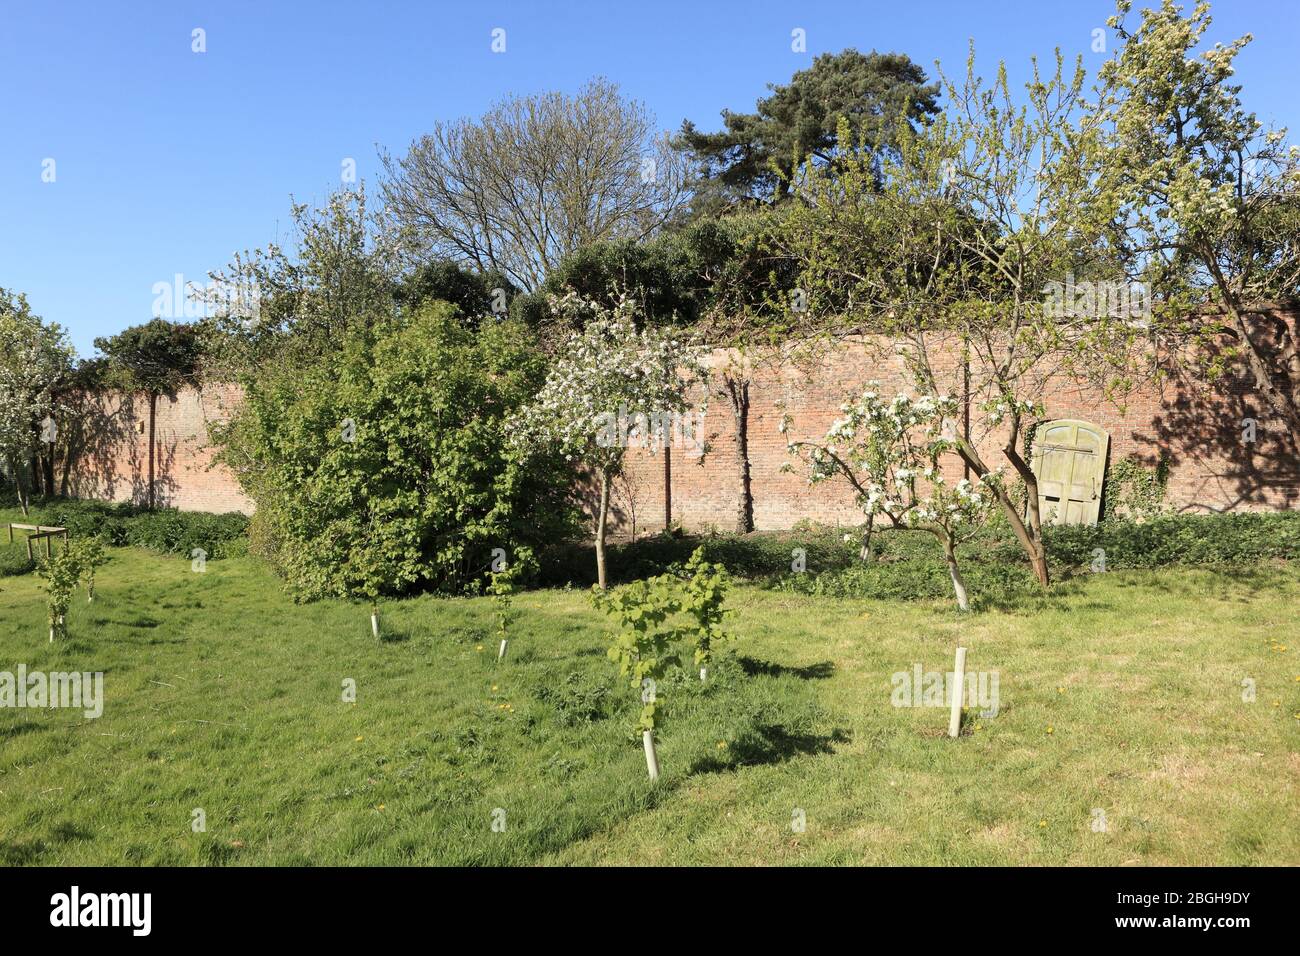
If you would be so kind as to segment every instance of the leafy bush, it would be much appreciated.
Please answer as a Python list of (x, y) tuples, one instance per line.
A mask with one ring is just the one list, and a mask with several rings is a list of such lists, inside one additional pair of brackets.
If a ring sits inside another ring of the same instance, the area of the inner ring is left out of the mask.
[(1300, 512), (1160, 516), (1139, 524), (1115, 521), (1102, 522), (1093, 527), (1067, 526), (1051, 528), (1047, 539), (1049, 556), (1063, 566), (1088, 567), (1096, 549), (1104, 550), (1107, 569), (1157, 568), (1172, 564), (1191, 565), (1245, 564), (1274, 559), (1292, 559), (1300, 556)]
[[(905, 600), (943, 598), (952, 590), (940, 545), (928, 535), (887, 532), (872, 537), (872, 562), (860, 561), (857, 534), (839, 529), (808, 527), (800, 531), (700, 537), (660, 535), (611, 547), (609, 557), (611, 578), (622, 581), (678, 570), (697, 546), (708, 560), (723, 562), (736, 576), (790, 590), (831, 596)], [(1159, 568), (1168, 565), (1225, 565), (1300, 558), (1300, 512), (1209, 515), (1162, 515), (1140, 523), (1108, 519), (1093, 527), (1059, 526), (1045, 528), (1045, 543), (1054, 575), (1059, 579), (1091, 567), (1097, 549), (1104, 549), (1108, 570)], [(998, 602), (1037, 592), (1024, 555), (1006, 523), (996, 518), (958, 549), (972, 593), (982, 602)], [(541, 563), (541, 582), (552, 585), (590, 582), (590, 550), (574, 543), (550, 547)], [(792, 574), (792, 549), (805, 550), (807, 574)]]
[(486, 322), (476, 329), (467, 327), (445, 303), (433, 303), (408, 316), (349, 334), (312, 366), (268, 368), (247, 385), (245, 399), (232, 423), (215, 434), (246, 492), (257, 504), (251, 539), (259, 552), (273, 559), (298, 599), (392, 595), (428, 588), (456, 592), (482, 588), (494, 547), (514, 552), (575, 533), (571, 470), (558, 454), (541, 454), (525, 462), (511, 451), (505, 424), (512, 412), (532, 396), (544, 375), (544, 358), (527, 340), (524, 328), (511, 321)]
[(97, 537), (108, 546), (134, 546), (164, 553), (190, 555), (194, 549), (201, 548), (210, 560), (233, 556), (247, 550), (244, 542), (250, 519), (238, 513), (219, 514), (162, 509), (151, 511), (133, 504), (92, 501), (60, 501), (41, 509), (38, 520), (42, 524), (66, 527), (72, 540)]

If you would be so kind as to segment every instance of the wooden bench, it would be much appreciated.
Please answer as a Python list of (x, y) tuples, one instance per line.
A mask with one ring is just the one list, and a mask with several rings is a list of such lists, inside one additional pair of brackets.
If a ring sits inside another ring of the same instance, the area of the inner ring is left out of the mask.
[(27, 550), (29, 560), (34, 560), (32, 541), (44, 539), (46, 543), (46, 550), (47, 558), (52, 557), (52, 539), (57, 536), (62, 535), (66, 546), (68, 539), (67, 528), (61, 527), (33, 525), (16, 523), (8, 523), (9, 543), (14, 542), (14, 529), (29, 532), (26, 540)]

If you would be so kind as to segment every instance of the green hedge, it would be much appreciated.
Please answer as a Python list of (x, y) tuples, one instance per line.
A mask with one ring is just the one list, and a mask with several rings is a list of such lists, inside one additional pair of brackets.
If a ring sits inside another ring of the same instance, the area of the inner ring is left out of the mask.
[[(924, 533), (888, 531), (873, 536), (873, 562), (864, 565), (859, 559), (856, 531), (844, 542), (845, 530), (821, 527), (789, 532), (707, 536), (662, 534), (609, 548), (608, 569), (614, 582), (660, 574), (684, 562), (696, 546), (703, 546), (708, 560), (721, 562), (736, 576), (815, 594), (906, 599), (950, 596), (951, 587), (938, 541)], [(1059, 579), (1091, 568), (1097, 548), (1105, 551), (1107, 570), (1146, 569), (1174, 565), (1198, 566), (1239, 565), (1300, 557), (1300, 512), (1164, 516), (1139, 524), (1123, 521), (1104, 521), (1093, 527), (1054, 527), (1046, 529), (1045, 540), (1053, 575)], [(1024, 554), (1005, 521), (996, 520), (959, 548), (962, 571), (973, 594), (994, 600), (1009, 598), (1035, 588)], [(540, 579), (542, 585), (589, 585), (595, 579), (592, 545), (571, 543), (553, 547), (542, 557)], [(807, 574), (791, 574), (792, 549), (805, 549)]]
[(194, 549), (202, 549), (209, 559), (218, 559), (246, 552), (247, 517), (238, 513), (218, 514), (161, 509), (149, 511), (129, 503), (67, 500), (44, 505), (34, 511), (28, 522), (66, 527), (73, 538), (98, 536), (109, 546), (133, 546), (155, 551), (190, 556)]

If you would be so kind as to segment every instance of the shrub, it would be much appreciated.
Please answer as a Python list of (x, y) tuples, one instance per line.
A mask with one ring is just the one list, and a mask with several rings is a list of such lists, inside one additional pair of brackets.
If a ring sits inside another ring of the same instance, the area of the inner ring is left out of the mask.
[(39, 523), (66, 527), (72, 540), (96, 537), (107, 546), (135, 546), (163, 553), (190, 555), (195, 548), (201, 548), (209, 559), (220, 559), (245, 551), (249, 518), (239, 513), (219, 514), (162, 509), (150, 511), (130, 503), (116, 503), (93, 501), (61, 501), (41, 509)]
[(513, 552), (561, 538), (577, 530), (570, 495), (573, 474), (558, 454), (542, 453), (525, 462), (511, 451), (505, 424), (510, 414), (532, 396), (544, 375), (544, 358), (526, 341), (524, 328), (511, 321), (486, 322), (476, 329), (465, 326), (446, 303), (435, 303), (372, 330), (355, 330), (312, 366), (268, 369), (249, 383), (237, 416), (215, 435), (245, 490), (257, 505), (252, 538), (262, 554), (272, 558), (298, 599), (392, 595), (425, 589), (459, 592), (482, 586), (494, 547)]
[[(611, 578), (622, 581), (679, 570), (695, 547), (709, 560), (724, 562), (734, 575), (789, 590), (830, 596), (904, 600), (941, 598), (952, 591), (940, 545), (927, 535), (875, 535), (872, 541), (872, 562), (859, 560), (856, 532), (845, 542), (843, 529), (809, 526), (799, 531), (701, 537), (660, 535), (612, 547), (609, 555)], [(1099, 548), (1104, 550), (1108, 570), (1152, 569), (1170, 565), (1238, 565), (1300, 558), (1300, 512), (1211, 515), (1162, 515), (1140, 523), (1108, 519), (1093, 527), (1053, 526), (1043, 529), (1049, 559), (1065, 574), (1090, 569)], [(964, 568), (969, 567), (969, 584), (991, 603), (1035, 594), (1027, 560), (1006, 522), (996, 517), (958, 549)], [(590, 550), (574, 543), (550, 547), (541, 563), (543, 584), (589, 583)], [(792, 574), (791, 551), (797, 547), (805, 551), (807, 574)]]
[(1104, 550), (1107, 569), (1157, 568), (1172, 564), (1193, 565), (1244, 564), (1273, 559), (1292, 559), (1300, 556), (1300, 512), (1180, 515), (1159, 516), (1141, 523), (1106, 521), (1092, 527), (1068, 526), (1051, 528), (1048, 537), (1049, 552), (1059, 561), (1068, 566), (1089, 567), (1097, 549)]

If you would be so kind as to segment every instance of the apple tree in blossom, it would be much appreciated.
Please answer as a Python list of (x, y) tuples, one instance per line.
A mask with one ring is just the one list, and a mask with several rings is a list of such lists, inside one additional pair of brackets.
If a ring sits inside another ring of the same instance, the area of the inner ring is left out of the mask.
[(578, 328), (563, 345), (543, 385), (532, 402), (517, 414), (511, 440), (526, 450), (546, 447), (561, 450), (568, 460), (591, 471), (600, 485), (595, 532), (598, 586), (604, 590), (607, 581), (605, 551), (612, 480), (622, 471), (628, 445), (639, 445), (652, 451), (671, 440), (670, 430), (681, 423), (681, 416), (689, 407), (688, 390), (706, 376), (698, 348), (687, 342), (679, 330), (639, 327), (636, 300), (623, 296), (611, 308), (570, 293), (551, 298), (551, 311)]
[[(923, 531), (933, 534), (942, 545), (957, 604), (962, 611), (970, 609), (967, 590), (958, 565), (955, 546), (985, 519), (994, 499), (992, 485), (998, 478), (995, 472), (973, 482), (964, 478), (954, 483), (942, 474), (941, 459), (956, 452), (954, 421), (959, 405), (954, 397), (924, 395), (915, 399), (901, 393), (886, 401), (875, 390), (877, 383), (869, 383), (866, 391), (841, 406), (842, 416), (831, 425), (822, 442), (788, 440), (788, 450), (806, 464), (810, 484), (840, 478), (852, 485), (870, 529), (883, 522), (886, 528)], [(788, 433), (788, 415), (779, 426)]]

